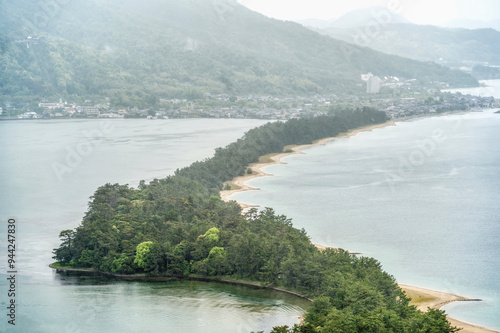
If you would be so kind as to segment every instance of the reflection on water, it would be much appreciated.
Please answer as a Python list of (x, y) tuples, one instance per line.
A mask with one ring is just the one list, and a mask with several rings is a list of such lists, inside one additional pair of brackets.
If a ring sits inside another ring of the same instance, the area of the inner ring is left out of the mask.
[[(84, 279), (64, 274), (57, 274), (64, 287), (75, 299), (77, 303), (85, 304), (85, 312), (91, 313), (94, 319), (88, 324), (97, 331), (105, 325), (106, 331), (118, 332), (122, 330), (129, 332), (135, 330), (151, 332), (167, 330), (174, 332), (247, 332), (254, 330), (269, 330), (272, 326), (296, 323), (309, 302), (286, 294), (264, 289), (251, 289), (246, 287), (221, 284), (211, 282), (183, 281), (176, 280), (165, 282), (119, 282), (108, 279), (88, 277)], [(123, 316), (131, 311), (135, 314)], [(89, 319), (79, 318), (85, 322)], [(106, 317), (106, 323), (102, 322)]]

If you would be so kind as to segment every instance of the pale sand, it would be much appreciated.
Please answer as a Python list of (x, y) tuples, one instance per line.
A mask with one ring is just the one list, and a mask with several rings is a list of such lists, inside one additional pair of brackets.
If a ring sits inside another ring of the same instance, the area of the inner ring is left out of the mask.
[[(366, 126), (351, 130), (345, 133), (342, 133), (335, 137), (331, 137), (318, 140), (311, 144), (287, 147), (292, 151), (290, 152), (273, 154), (262, 157), (258, 163), (253, 163), (248, 167), (252, 170), (252, 174), (246, 174), (246, 175), (234, 178), (232, 181), (228, 182), (233, 189), (220, 191), (220, 196), (223, 201), (230, 201), (229, 197), (234, 194), (239, 192), (251, 190), (257, 190), (257, 189), (249, 186), (245, 183), (254, 178), (271, 175), (261, 170), (264, 167), (275, 164), (284, 164), (281, 159), (286, 156), (297, 154), (303, 154), (302, 149), (319, 145), (324, 145), (328, 142), (337, 139), (351, 137), (356, 135), (362, 132), (394, 125), (396, 124), (392, 120), (384, 123)], [(253, 205), (239, 202), (240, 206), (243, 208), (253, 207)]]
[[(436, 309), (440, 309), (446, 304), (457, 301), (470, 301), (470, 299), (452, 294), (405, 285), (400, 284), (399, 286), (412, 300), (411, 304), (415, 305), (420, 311), (427, 311), (428, 307)], [(498, 332), (456, 320), (452, 318), (448, 317), (448, 319), (452, 326), (463, 328), (460, 332), (465, 333), (498, 333)]]
[[(426, 312), (429, 307), (435, 309), (440, 309), (447, 304), (457, 301), (475, 301), (468, 298), (449, 293), (437, 291), (401, 284), (398, 285), (406, 294), (406, 295), (412, 299), (410, 303), (411, 305), (415, 305), (420, 311)], [(491, 330), (478, 326), (466, 323), (452, 318), (448, 316), (447, 318), (451, 325), (463, 329), (459, 332), (466, 333), (500, 333), (497, 331)], [(332, 247), (316, 244), (314, 244), (318, 249), (323, 250)]]
[[(284, 164), (281, 159), (286, 156), (303, 153), (301, 150), (308, 147), (319, 145), (323, 145), (330, 141), (340, 138), (345, 138), (354, 136), (361, 132), (389, 126), (395, 125), (395, 121), (389, 121), (384, 123), (367, 126), (355, 129), (337, 136), (323, 139), (317, 141), (312, 144), (296, 146), (291, 147), (292, 152), (274, 154), (262, 157), (260, 161), (249, 166), (252, 171), (252, 174), (236, 177), (229, 184), (235, 189), (220, 191), (220, 198), (225, 201), (230, 201), (229, 197), (238, 192), (252, 190), (258, 190), (247, 185), (246, 182), (254, 178), (271, 175), (262, 171), (262, 168), (274, 164)], [(407, 294), (412, 300), (411, 304), (415, 305), (420, 311), (427, 311), (428, 307), (439, 309), (449, 303), (456, 301), (464, 301), (468, 300), (467, 298), (447, 293), (441, 292), (405, 285), (399, 285)], [(491, 330), (456, 320), (452, 318), (448, 317), (448, 319), (453, 326), (463, 328), (460, 332), (465, 333), (500, 333), (500, 332)], [(240, 206), (244, 208), (254, 207), (251, 205), (239, 202)], [(315, 244), (321, 251), (329, 247)]]

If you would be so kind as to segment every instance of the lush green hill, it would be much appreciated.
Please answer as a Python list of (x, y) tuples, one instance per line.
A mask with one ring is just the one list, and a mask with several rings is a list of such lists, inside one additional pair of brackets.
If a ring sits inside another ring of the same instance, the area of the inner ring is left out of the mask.
[[(4, 45), (0, 62), (0, 98), (29, 97), (51, 97), (110, 98), (112, 103), (123, 105), (154, 105), (161, 98), (198, 98), (207, 92), (238, 94), (306, 95), (318, 93), (362, 93), (360, 74), (369, 71), (377, 75), (392, 75), (410, 79), (414, 78), (426, 84), (435, 81), (444, 81), (454, 85), (475, 85), (476, 81), (463, 73), (449, 70), (434, 64), (413, 61), (354, 46), (311, 31), (295, 23), (275, 20), (251, 11), (232, 0), (123, 0), (94, 0), (54, 1), (48, 4), (19, 0), (15, 2), (0, 2), (0, 30)], [(29, 44), (22, 42), (28, 36), (47, 36), (44, 41)]]

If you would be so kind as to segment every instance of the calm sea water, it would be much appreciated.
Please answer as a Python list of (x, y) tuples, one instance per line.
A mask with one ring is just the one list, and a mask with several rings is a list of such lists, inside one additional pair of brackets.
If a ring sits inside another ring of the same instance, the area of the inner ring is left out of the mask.
[[(0, 182), (1, 186), (0, 203), (1, 222), (0, 271), (0, 332), (249, 332), (253, 330), (267, 330), (276, 325), (293, 324), (303, 312), (305, 302), (283, 294), (222, 285), (191, 282), (153, 283), (134, 283), (72, 278), (59, 275), (47, 267), (52, 261), (52, 249), (59, 245), (58, 235), (61, 230), (75, 228), (84, 214), (88, 200), (97, 187), (108, 182), (135, 185), (142, 179), (150, 180), (172, 174), (174, 170), (213, 155), (214, 148), (227, 145), (242, 136), (244, 132), (265, 122), (258, 120), (221, 120), (192, 119), (188, 120), (112, 120), (18, 121), (0, 122)], [(16, 288), (17, 314), (15, 328), (7, 324), (6, 307), (8, 302), (6, 273), (7, 255), (6, 244), (7, 220), (11, 216), (17, 220), (17, 284)]]
[(235, 194), (231, 199), (263, 206), (269, 206), (292, 218), (295, 227), (304, 228), (315, 243), (342, 248), (376, 258), (383, 264), (384, 269), (395, 276), (398, 282), (483, 299), (483, 302), (459, 302), (446, 306), (445, 310), (454, 318), (500, 330), (500, 204), (500, 115), (488, 110), (483, 112), (450, 115), (399, 122), (394, 126), (361, 133), (354, 137), (336, 140), (324, 146), (317, 146), (305, 150), (306, 154), (291, 155), (283, 160), (288, 164), (266, 166), (265, 171), (275, 176), (253, 179), (249, 184), (261, 190)]
[(442, 91), (455, 92), (459, 92), (463, 94), (469, 94), (475, 96), (480, 96), (487, 97), (492, 96), (499, 100), (500, 96), (500, 80), (481, 80), (480, 83), (482, 87), (469, 88), (461, 89), (447, 89)]

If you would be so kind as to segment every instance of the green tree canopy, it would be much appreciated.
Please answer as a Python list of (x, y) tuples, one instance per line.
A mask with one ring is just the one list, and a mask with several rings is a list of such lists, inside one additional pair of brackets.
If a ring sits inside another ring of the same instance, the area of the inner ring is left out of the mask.
[(139, 267), (145, 269), (149, 267), (150, 263), (150, 256), (151, 250), (153, 247), (153, 242), (149, 241), (148, 241), (140, 243), (141, 244), (137, 245), (136, 254), (134, 262)]

